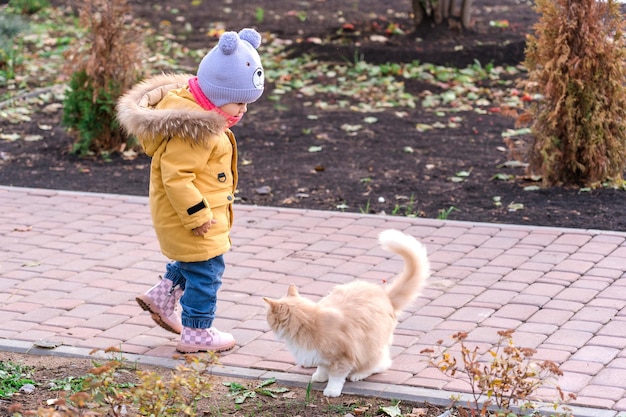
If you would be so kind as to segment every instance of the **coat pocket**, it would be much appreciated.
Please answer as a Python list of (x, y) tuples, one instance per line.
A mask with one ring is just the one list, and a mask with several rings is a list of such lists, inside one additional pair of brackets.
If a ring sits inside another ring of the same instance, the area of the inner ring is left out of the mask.
[(208, 203), (214, 218), (218, 222), (213, 225), (204, 236), (207, 237), (213, 237), (223, 233), (228, 234), (230, 230), (232, 222), (231, 215), (231, 209), (234, 197), (229, 191), (220, 191), (211, 193), (204, 196)]

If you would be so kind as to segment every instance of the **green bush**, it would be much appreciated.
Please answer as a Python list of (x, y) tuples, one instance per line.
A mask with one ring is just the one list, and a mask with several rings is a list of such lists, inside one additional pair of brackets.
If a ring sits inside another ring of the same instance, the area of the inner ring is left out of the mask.
[(0, 39), (9, 43), (15, 36), (24, 31), (28, 28), (28, 24), (21, 16), (13, 14), (0, 12)]
[(43, 9), (50, 7), (50, 4), (48, 0), (10, 0), (8, 3), (9, 8), (17, 13), (30, 15), (38, 12)]
[(626, 76), (624, 22), (617, 2), (613, 0), (605, 2), (590, 0), (537, 0), (536, 9), (540, 16), (527, 43), (525, 65), (529, 71), (528, 78), (523, 84), (530, 95), (540, 96), (519, 119), (519, 123), (530, 123), (533, 137), (528, 157), (530, 175), (541, 177), (544, 186), (567, 185), (594, 187), (606, 182), (622, 186), (626, 157), (626, 92), (624, 82)]
[(28, 24), (23, 18), (18, 15), (8, 14), (0, 12), (0, 85), (4, 84), (6, 80), (15, 78), (16, 67), (21, 59), (19, 43), (16, 39), (19, 34), (28, 28)]
[(72, 153), (82, 156), (94, 153), (98, 154), (108, 151), (112, 144), (116, 147), (124, 141), (121, 134), (117, 120), (112, 116), (115, 112), (116, 99), (121, 93), (121, 87), (114, 81), (109, 79), (107, 87), (99, 87), (89, 78), (85, 71), (73, 73), (70, 83), (70, 90), (66, 95), (64, 102), (63, 125), (71, 128), (76, 134), (77, 138), (73, 144)]
[(126, 21), (130, 10), (126, 0), (87, 0), (81, 4), (80, 15), (80, 24), (86, 31), (85, 35), (77, 40), (66, 53), (67, 63), (66, 71), (70, 76), (70, 88), (64, 102), (63, 124), (75, 138), (73, 153), (83, 156), (88, 155), (108, 155), (114, 152), (125, 150), (129, 144), (126, 136), (118, 127), (115, 114), (115, 104), (120, 95), (138, 81), (141, 76), (141, 59), (143, 48), (139, 29)]

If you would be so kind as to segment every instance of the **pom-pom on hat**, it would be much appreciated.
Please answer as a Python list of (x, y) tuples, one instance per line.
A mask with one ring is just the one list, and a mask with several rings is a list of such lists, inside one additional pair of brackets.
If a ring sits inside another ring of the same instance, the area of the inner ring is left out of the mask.
[(255, 29), (245, 28), (238, 33), (233, 31), (223, 33), (220, 37), (217, 45), (202, 59), (197, 72), (198, 83), (205, 96), (218, 107), (230, 103), (251, 103), (260, 98), (264, 89), (264, 72), (259, 55), (256, 49), (261, 45), (261, 36)]

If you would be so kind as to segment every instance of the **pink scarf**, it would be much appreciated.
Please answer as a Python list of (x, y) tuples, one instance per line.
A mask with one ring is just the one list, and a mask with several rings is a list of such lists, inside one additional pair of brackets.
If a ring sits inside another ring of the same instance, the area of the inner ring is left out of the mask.
[(191, 92), (196, 102), (204, 109), (208, 111), (215, 111), (226, 119), (227, 123), (227, 128), (231, 127), (238, 123), (242, 118), (244, 116), (232, 116), (226, 113), (209, 100), (206, 96), (202, 91), (199, 85), (197, 77), (193, 77), (189, 79), (188, 84)]

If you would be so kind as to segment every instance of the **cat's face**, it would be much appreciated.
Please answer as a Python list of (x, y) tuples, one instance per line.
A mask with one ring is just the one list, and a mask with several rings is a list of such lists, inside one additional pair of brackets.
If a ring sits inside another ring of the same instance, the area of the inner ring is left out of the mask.
[(271, 329), (277, 332), (281, 329), (285, 329), (288, 325), (291, 317), (292, 316), (291, 311), (297, 306), (301, 299), (297, 289), (294, 285), (290, 285), (288, 289), (287, 295), (279, 299), (273, 299), (265, 297), (262, 299), (268, 304), (267, 315), (267, 321)]

